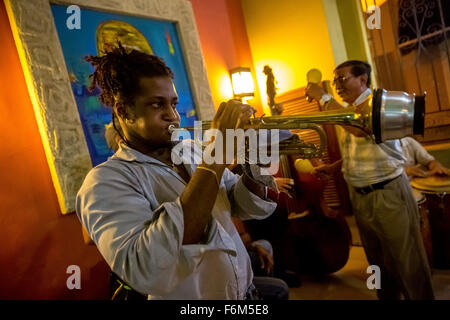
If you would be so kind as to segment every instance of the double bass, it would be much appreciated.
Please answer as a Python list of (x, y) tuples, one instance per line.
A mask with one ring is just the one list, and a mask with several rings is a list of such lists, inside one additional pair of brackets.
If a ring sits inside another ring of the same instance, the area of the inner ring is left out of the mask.
[[(348, 260), (351, 241), (351, 234), (348, 226), (341, 212), (329, 207), (324, 198), (323, 193), (328, 181), (305, 170), (298, 169), (299, 161), (310, 161), (301, 159), (297, 156), (280, 155), (280, 167), (279, 172), (273, 176), (293, 179), (294, 185), (289, 193), (271, 191), (270, 195), (273, 200), (277, 202), (277, 209), (268, 219), (246, 221), (244, 225), (254, 239), (265, 238), (273, 244), (274, 252), (275, 268), (279, 270), (289, 270), (301, 274), (308, 274), (321, 275), (335, 272), (342, 268)], [(264, 69), (269, 83), (267, 87), (268, 100), (271, 109), (280, 110), (280, 105), (275, 106), (274, 98), (276, 94), (275, 80), (271, 68), (267, 66)], [(321, 159), (311, 159), (310, 166), (320, 164)]]

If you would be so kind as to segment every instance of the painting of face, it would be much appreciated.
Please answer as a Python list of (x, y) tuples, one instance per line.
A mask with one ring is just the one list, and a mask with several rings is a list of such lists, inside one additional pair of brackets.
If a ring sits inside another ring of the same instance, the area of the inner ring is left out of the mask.
[(111, 108), (103, 105), (98, 101), (99, 89), (92, 92), (88, 90), (90, 82), (89, 75), (93, 72), (93, 68), (83, 58), (88, 55), (101, 56), (120, 42), (124, 47), (138, 50), (161, 57), (174, 73), (173, 90), (178, 92), (178, 104), (177, 109), (180, 119), (180, 126), (192, 126), (198, 118), (190, 84), (176, 26), (173, 22), (105, 12), (81, 8), (80, 29), (67, 29), (67, 5), (51, 4), (52, 13), (68, 71), (69, 77), (92, 162), (94, 166), (105, 161), (114, 152), (108, 148), (104, 135), (105, 128), (111, 121)]

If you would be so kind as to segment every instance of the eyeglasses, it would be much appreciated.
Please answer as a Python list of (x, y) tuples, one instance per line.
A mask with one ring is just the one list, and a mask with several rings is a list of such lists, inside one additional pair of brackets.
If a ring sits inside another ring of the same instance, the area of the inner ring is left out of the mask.
[(336, 83), (340, 83), (338, 84), (342, 85), (346, 82), (351, 78), (353, 78), (356, 76), (352, 76), (352, 75), (348, 77), (342, 76), (341, 76), (334, 78), (332, 83), (334, 87), (335, 85), (336, 87)]

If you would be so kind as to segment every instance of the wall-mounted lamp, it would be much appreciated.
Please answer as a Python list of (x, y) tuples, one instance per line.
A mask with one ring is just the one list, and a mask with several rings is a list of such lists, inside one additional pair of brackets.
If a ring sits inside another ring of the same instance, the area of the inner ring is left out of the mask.
[(239, 67), (230, 70), (232, 85), (235, 98), (240, 99), (247, 97), (253, 97), (255, 92), (253, 78), (250, 69), (251, 68)]
[(365, 13), (367, 13), (368, 8), (372, 6), (376, 6), (380, 7), (388, 0), (376, 0), (378, 1), (372, 0), (361, 0), (362, 11)]

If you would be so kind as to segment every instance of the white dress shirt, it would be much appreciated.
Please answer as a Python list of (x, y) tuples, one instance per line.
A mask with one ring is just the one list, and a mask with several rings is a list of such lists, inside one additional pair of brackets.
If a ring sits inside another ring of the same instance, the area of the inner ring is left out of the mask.
[(429, 154), (421, 144), (412, 137), (405, 137), (400, 140), (401, 142), (402, 149), (406, 159), (405, 166), (412, 166), (418, 164), (425, 166), (430, 162), (436, 159), (433, 156)]
[[(225, 169), (212, 213), (213, 217), (208, 239), (204, 244), (182, 245), (184, 222), (183, 212), (180, 202), (180, 197), (187, 184), (177, 173), (164, 163), (121, 144), (116, 154), (90, 171), (77, 195), (76, 204), (77, 215), (106, 261), (114, 272), (137, 291), (148, 295), (150, 299), (243, 299), (253, 277), (248, 254), (231, 219), (231, 214), (242, 219), (262, 219), (271, 214), (276, 208), (276, 203), (263, 200), (249, 191), (238, 176)], [(196, 162), (182, 159), (193, 164), (184, 164), (190, 176), (196, 168)], [(194, 153), (194, 157), (200, 157), (201, 153), (197, 148)], [(192, 143), (185, 140), (181, 143)]]

